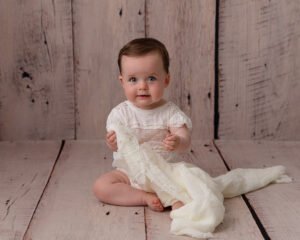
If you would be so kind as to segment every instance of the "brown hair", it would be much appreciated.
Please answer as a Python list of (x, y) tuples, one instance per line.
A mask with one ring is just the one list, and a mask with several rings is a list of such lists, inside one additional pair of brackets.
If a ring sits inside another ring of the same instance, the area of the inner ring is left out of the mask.
[(122, 68), (121, 63), (122, 56), (142, 56), (147, 54), (151, 52), (157, 52), (161, 55), (163, 63), (164, 70), (168, 73), (169, 73), (169, 55), (167, 50), (164, 44), (157, 40), (153, 38), (139, 38), (131, 41), (126, 44), (120, 51), (118, 57), (118, 65), (120, 73), (122, 72)]

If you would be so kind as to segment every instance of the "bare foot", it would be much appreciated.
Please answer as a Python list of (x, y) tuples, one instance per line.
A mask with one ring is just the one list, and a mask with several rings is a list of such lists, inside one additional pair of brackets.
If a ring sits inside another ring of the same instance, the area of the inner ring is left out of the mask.
[(172, 210), (175, 210), (183, 206), (184, 204), (180, 201), (175, 202), (172, 206)]
[(147, 196), (146, 194), (144, 200), (146, 204), (146, 206), (147, 204), (149, 208), (154, 211), (160, 211), (160, 212), (164, 210), (164, 208), (161, 202), (157, 196), (156, 194), (152, 193), (147, 193)]

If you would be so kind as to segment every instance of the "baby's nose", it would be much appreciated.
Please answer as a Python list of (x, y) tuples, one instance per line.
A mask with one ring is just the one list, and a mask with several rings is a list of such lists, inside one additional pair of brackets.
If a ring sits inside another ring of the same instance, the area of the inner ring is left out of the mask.
[(148, 87), (147, 81), (143, 80), (140, 80), (139, 83), (139, 89), (147, 89)]

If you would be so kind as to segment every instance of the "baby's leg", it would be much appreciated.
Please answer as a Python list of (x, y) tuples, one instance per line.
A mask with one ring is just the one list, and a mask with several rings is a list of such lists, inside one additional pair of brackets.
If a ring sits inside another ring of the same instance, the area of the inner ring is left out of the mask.
[(129, 206), (148, 205), (152, 210), (157, 211), (163, 211), (163, 206), (156, 194), (152, 193), (145, 192), (145, 191), (134, 188), (130, 185), (130, 181), (126, 174), (118, 170), (114, 170), (101, 176), (95, 183), (93, 189), (95, 194), (100, 201), (114, 205)]

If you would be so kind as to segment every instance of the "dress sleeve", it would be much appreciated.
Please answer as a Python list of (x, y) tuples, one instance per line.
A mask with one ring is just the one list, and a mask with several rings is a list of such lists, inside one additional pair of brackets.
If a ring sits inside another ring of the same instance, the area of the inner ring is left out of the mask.
[(192, 128), (192, 124), (191, 120), (185, 113), (180, 110), (178, 111), (172, 115), (169, 121), (169, 127), (181, 127), (185, 125), (186, 125), (189, 130), (193, 129)]
[(120, 116), (119, 112), (115, 109), (112, 109), (112, 110), (108, 116), (106, 124), (106, 130), (108, 131), (112, 130), (111, 126), (114, 124), (119, 124), (121, 123)]

